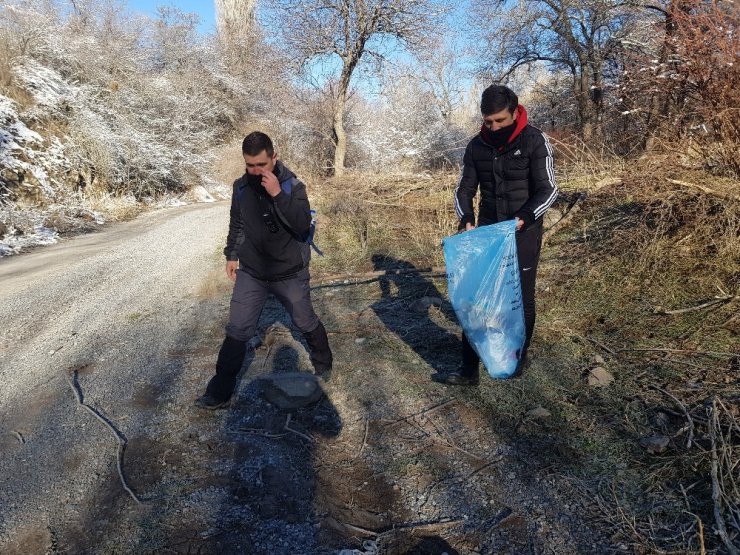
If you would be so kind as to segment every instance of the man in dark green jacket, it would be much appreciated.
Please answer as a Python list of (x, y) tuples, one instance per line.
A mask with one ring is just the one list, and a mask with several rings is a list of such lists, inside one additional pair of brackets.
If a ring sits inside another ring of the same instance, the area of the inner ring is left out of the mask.
[[(535, 284), (543, 231), (543, 215), (556, 199), (558, 192), (554, 173), (552, 148), (546, 135), (538, 129), (528, 124), (527, 113), (512, 90), (504, 86), (492, 85), (482, 93), (481, 108), (483, 123), (479, 134), (468, 143), (464, 156), (462, 175), (454, 197), (456, 211), (460, 220), (459, 229), (465, 231), (476, 228), (473, 202), (476, 194), (480, 189), (478, 226), (488, 225), (511, 219), (517, 219), (516, 238), (526, 332), (526, 340), (520, 355), (516, 374), (520, 373), (527, 360), (527, 352), (535, 325)], [(452, 385), (476, 385), (479, 380), (479, 357), (463, 333), (462, 365), (452, 373), (435, 376), (435, 380)]]
[(208, 384), (205, 394), (195, 401), (200, 408), (213, 409), (225, 407), (234, 391), (237, 376), (245, 358), (247, 342), (255, 335), (257, 323), (269, 293), (274, 294), (287, 310), (294, 324), (303, 334), (309, 347), (310, 357), (316, 374), (328, 379), (332, 366), (332, 356), (325, 328), (313, 310), (310, 294), (309, 277), (311, 213), (305, 187), (277, 157), (271, 140), (265, 133), (253, 132), (243, 140), (242, 150), (247, 172), (234, 183), (228, 236), (224, 254), (227, 260), (225, 269), (228, 277), (235, 282), (230, 307), (229, 321), (226, 327), (226, 336), (219, 353), (215, 373)]

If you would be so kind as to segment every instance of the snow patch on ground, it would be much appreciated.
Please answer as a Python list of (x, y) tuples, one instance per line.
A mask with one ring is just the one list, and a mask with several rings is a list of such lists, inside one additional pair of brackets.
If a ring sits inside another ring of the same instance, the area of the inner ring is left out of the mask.
[(36, 246), (49, 245), (59, 242), (59, 234), (53, 230), (39, 225), (35, 225), (33, 233), (21, 235), (7, 235), (0, 243), (0, 257), (16, 254), (25, 249)]

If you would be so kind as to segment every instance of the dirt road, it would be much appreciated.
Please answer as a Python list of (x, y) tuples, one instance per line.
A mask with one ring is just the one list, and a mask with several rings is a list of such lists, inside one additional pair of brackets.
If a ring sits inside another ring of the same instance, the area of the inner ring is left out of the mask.
[(77, 522), (104, 479), (115, 477), (116, 444), (111, 431), (79, 407), (66, 377), (76, 368), (86, 402), (97, 407), (125, 436), (138, 435), (149, 424), (146, 413), (134, 408), (148, 402), (168, 402), (158, 397), (164, 383), (178, 381), (181, 370), (170, 354), (189, 338), (199, 289), (220, 261), (217, 255), (226, 230), (228, 206), (223, 203), (150, 212), (126, 224), (0, 261), (0, 491), (0, 546), (23, 541), (26, 535), (39, 536), (37, 550), (68, 545), (69, 527)]
[[(485, 379), (479, 388), (448, 388), (428, 379), (433, 371), (455, 368), (459, 350), (459, 330), (444, 295), (443, 282), (410, 274), (363, 283), (314, 287), (315, 304), (328, 330), (335, 353), (336, 368), (320, 404), (286, 415), (262, 400), (257, 377), (265, 373), (309, 369), (307, 354), (279, 306), (269, 301), (260, 324), (265, 346), (249, 353), (241, 385), (229, 411), (199, 412), (192, 403), (212, 371), (226, 316), (230, 284), (222, 277), (220, 247), (226, 228), (227, 206), (208, 205), (151, 214), (124, 225), (0, 263), (0, 377), (0, 553), (184, 553), (327, 554), (340, 552), (367, 555), (415, 553), (604, 553), (604, 536), (589, 527), (580, 493), (552, 469), (553, 461), (574, 456), (557, 437), (557, 423), (527, 412), (546, 400), (537, 384), (550, 376), (561, 355), (540, 347), (529, 377), (513, 383)], [(97, 410), (128, 440), (122, 471), (138, 502), (125, 491), (117, 466), (117, 441), (110, 428), (81, 407), (67, 380), (75, 372), (86, 403)], [(404, 266), (403, 261), (385, 260), (391, 266)], [(533, 441), (532, 434), (553, 439)]]

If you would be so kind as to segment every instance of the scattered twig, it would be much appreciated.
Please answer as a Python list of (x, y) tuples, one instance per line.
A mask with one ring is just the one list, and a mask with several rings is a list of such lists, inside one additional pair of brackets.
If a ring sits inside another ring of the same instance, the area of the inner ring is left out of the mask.
[(489, 461), (487, 463), (483, 464), (473, 471), (461, 479), (461, 483), (468, 480), (485, 469), (497, 463), (502, 461), (504, 457), (500, 457), (495, 460)]
[(456, 401), (456, 399), (449, 399), (417, 412), (406, 416), (396, 420), (391, 421), (383, 425), (386, 427), (393, 426), (397, 424), (405, 422), (409, 419), (419, 415), (431, 413), (433, 411), (435, 411)]
[(446, 527), (461, 523), (463, 519), (442, 518), (437, 520), (431, 521), (412, 522), (393, 524), (374, 530), (361, 527), (343, 522), (340, 522), (330, 517), (326, 520), (336, 528), (349, 530), (365, 537), (377, 537), (387, 533), (399, 530), (407, 530), (434, 529), (440, 527)]
[[(279, 439), (285, 437), (288, 433), (278, 433), (276, 434), (268, 432), (264, 429), (241, 427), (229, 433), (246, 433), (272, 439)], [(311, 437), (299, 431), (294, 429), (289, 426), (292, 417), (291, 413), (288, 413), (285, 424), (283, 426), (282, 431), (295, 434), (311, 442), (315, 441)]]
[(123, 474), (123, 462), (125, 449), (127, 442), (126, 438), (104, 417), (91, 407), (84, 403), (81, 388), (77, 382), (78, 371), (74, 370), (71, 376), (67, 374), (67, 380), (79, 404), (80, 405), (108, 428), (113, 434), (116, 439), (118, 445), (117, 454), (117, 469), (122, 486), (135, 502), (142, 504), (142, 502), (128, 485)]
[(696, 311), (713, 306), (717, 304), (732, 302), (740, 298), (740, 296), (730, 296), (718, 297), (712, 300), (699, 305), (682, 309), (670, 310), (660, 309), (655, 311), (657, 314), (670, 315), (684, 314), (689, 312)]
[(17, 438), (20, 444), (24, 444), (25, 442), (25, 440), (22, 434), (18, 431), (13, 430), (12, 432)]
[(719, 480), (719, 463), (717, 451), (717, 439), (716, 435), (719, 425), (717, 413), (717, 400), (715, 397), (709, 410), (711, 422), (709, 427), (711, 447), (711, 470), (712, 492), (712, 498), (714, 506), (714, 515), (718, 533), (726, 547), (730, 555), (739, 555), (738, 550), (731, 541), (727, 533), (726, 525), (722, 513), (722, 487)]
[(274, 434), (266, 432), (264, 429), (252, 428), (239, 428), (236, 430), (232, 430), (228, 432), (233, 434), (240, 433), (246, 433), (252, 435), (256, 435), (267, 438), (272, 439), (279, 439), (284, 437), (288, 435), (287, 433)]
[(289, 425), (292, 417), (291, 413), (287, 414), (286, 422), (283, 428), (286, 431), (291, 432), (305, 439), (311, 443), (314, 441), (311, 437), (290, 427)]
[(687, 420), (688, 430), (688, 434), (686, 446), (687, 449), (691, 449), (695, 426), (693, 420), (690, 415), (687, 409), (683, 403), (671, 393), (655, 385), (649, 386), (654, 389), (663, 393), (669, 397), (680, 407), (684, 414)]
[(699, 544), (700, 551), (699, 555), (706, 555), (706, 551), (704, 537), (704, 526), (701, 518), (697, 515), (687, 510), (686, 513), (692, 516), (696, 519), (697, 525), (697, 536)]
[(358, 452), (355, 456), (354, 459), (356, 459), (361, 456), (367, 441), (368, 432), (369, 428), (369, 419), (365, 418), (365, 424), (364, 435), (361, 446)]
[(433, 528), (444, 526), (444, 527), (449, 526), (463, 522), (462, 519), (443, 518), (438, 520), (413, 523), (408, 523), (394, 524), (389, 527), (383, 532), (395, 530), (413, 530)]
[(607, 352), (612, 355), (616, 355), (616, 352), (612, 349), (608, 347), (594, 339), (586, 336), (583, 337), (579, 336), (575, 336), (590, 342), (601, 348), (603, 350)]

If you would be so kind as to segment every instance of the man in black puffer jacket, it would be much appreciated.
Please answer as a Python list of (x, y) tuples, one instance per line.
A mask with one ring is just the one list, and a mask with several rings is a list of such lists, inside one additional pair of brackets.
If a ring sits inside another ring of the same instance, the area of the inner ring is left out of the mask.
[[(526, 340), (519, 359), (516, 375), (520, 374), (525, 362), (535, 323), (535, 284), (543, 231), (543, 216), (558, 195), (553, 166), (553, 151), (546, 134), (528, 123), (526, 109), (518, 103), (518, 96), (507, 87), (492, 85), (483, 92), (481, 102), (483, 125), (479, 134), (468, 143), (464, 156), (462, 176), (455, 192), (455, 209), (460, 220), (459, 231), (467, 231), (476, 227), (473, 203), (476, 192), (480, 189), (479, 212), (477, 226), (488, 225), (511, 219), (517, 219), (516, 240), (525, 320)], [(453, 385), (476, 385), (479, 380), (479, 358), (463, 333), (462, 364), (458, 370), (448, 374), (434, 376), (437, 381)]]
[(226, 327), (226, 337), (219, 352), (215, 374), (208, 383), (205, 394), (196, 400), (196, 405), (207, 410), (225, 407), (233, 393), (246, 353), (246, 344), (255, 334), (258, 321), (268, 295), (272, 293), (279, 299), (306, 340), (316, 374), (328, 379), (332, 364), (332, 356), (325, 328), (315, 313), (310, 298), (309, 274), (311, 214), (305, 187), (277, 157), (271, 140), (265, 133), (253, 132), (243, 140), (242, 150), (247, 172), (234, 183), (228, 236), (225, 250), (227, 276), (235, 282), (230, 307), (229, 321)]

